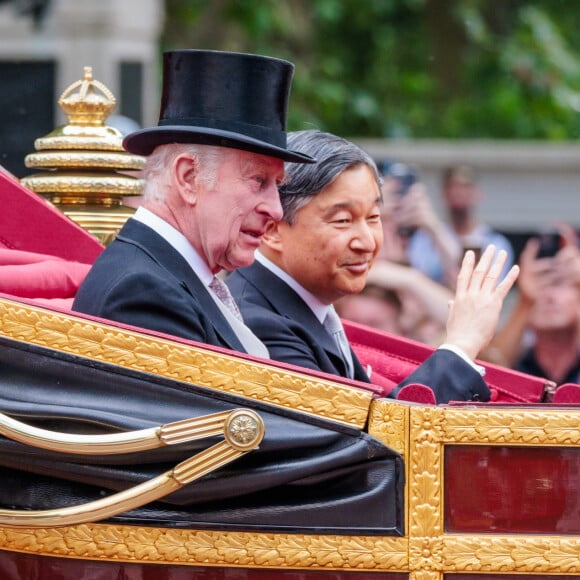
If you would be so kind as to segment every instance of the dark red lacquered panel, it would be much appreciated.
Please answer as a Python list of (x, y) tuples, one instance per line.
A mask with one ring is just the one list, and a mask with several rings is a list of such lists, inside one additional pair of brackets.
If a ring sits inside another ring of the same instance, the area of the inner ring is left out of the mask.
[(445, 483), (444, 487), (445, 507), (445, 529), (449, 532), (575, 534), (580, 533), (580, 448), (544, 448), (480, 446), (447, 446), (445, 450)]
[(302, 571), (292, 571), (257, 569), (197, 567), (149, 564), (137, 564), (65, 559), (7, 552), (0, 552), (0, 580), (182, 580), (408, 580), (408, 574), (353, 572)]
[(549, 576), (545, 574), (535, 575), (537, 574), (444, 574), (443, 576), (444, 580), (521, 580), (524, 578), (531, 578), (531, 580), (570, 580), (570, 578), (578, 578), (578, 576)]

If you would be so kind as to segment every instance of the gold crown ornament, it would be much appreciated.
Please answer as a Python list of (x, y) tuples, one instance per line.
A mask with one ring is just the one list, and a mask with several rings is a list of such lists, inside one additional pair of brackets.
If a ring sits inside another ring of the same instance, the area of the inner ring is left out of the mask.
[(143, 168), (144, 157), (126, 152), (122, 146), (123, 136), (116, 128), (104, 124), (116, 105), (116, 98), (106, 86), (93, 78), (91, 67), (85, 67), (83, 79), (75, 82), (64, 91), (57, 102), (68, 118), (68, 123), (57, 128), (47, 135), (35, 140), (36, 152), (25, 156), (26, 167), (47, 170), (20, 179), (23, 185), (44, 197), (71, 219), (98, 238), (104, 244), (110, 242), (135, 209), (124, 204), (124, 198), (141, 195), (143, 183), (137, 172)]

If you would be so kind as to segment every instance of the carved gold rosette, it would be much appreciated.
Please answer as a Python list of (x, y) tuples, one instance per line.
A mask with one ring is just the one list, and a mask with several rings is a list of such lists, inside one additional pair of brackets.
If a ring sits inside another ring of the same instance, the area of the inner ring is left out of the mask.
[(74, 83), (64, 91), (58, 102), (68, 118), (68, 124), (59, 127), (49, 134), (34, 141), (36, 152), (26, 156), (25, 163), (27, 167), (47, 170), (21, 179), (24, 186), (46, 198), (66, 215), (106, 244), (111, 240), (134, 210), (123, 203), (125, 197), (141, 195), (143, 184), (137, 173), (143, 166), (144, 157), (127, 153), (122, 146), (123, 137), (118, 130), (104, 124), (115, 106), (115, 97), (103, 84), (93, 79), (91, 67), (85, 67), (84, 78)]

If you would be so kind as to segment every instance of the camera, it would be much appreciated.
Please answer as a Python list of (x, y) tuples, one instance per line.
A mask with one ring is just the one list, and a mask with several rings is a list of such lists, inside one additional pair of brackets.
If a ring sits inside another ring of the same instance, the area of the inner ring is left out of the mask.
[(542, 231), (536, 236), (539, 240), (539, 247), (537, 255), (537, 258), (554, 257), (563, 246), (563, 241), (560, 232), (556, 229), (552, 229), (550, 230)]
[(379, 165), (379, 169), (384, 177), (388, 177), (397, 180), (399, 186), (395, 192), (398, 195), (402, 196), (406, 194), (411, 186), (417, 181), (417, 174), (411, 167), (401, 162), (395, 162), (391, 163), (387, 162), (381, 162)]

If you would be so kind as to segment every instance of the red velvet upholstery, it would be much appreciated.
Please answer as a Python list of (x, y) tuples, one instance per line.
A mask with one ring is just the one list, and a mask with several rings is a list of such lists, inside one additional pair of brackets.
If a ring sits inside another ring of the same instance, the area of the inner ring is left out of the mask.
[(79, 287), (91, 266), (77, 262), (66, 261), (50, 255), (12, 250), (0, 249), (0, 292), (24, 298), (43, 299), (70, 299), (71, 303)]
[[(354, 350), (364, 366), (370, 365), (372, 369), (371, 380), (378, 384), (392, 384), (391, 388), (405, 378), (433, 352), (434, 348), (412, 340), (393, 335), (348, 321), (343, 320), (345, 331)], [(551, 383), (543, 378), (535, 377), (492, 364), (478, 361), (486, 370), (485, 380), (492, 392), (491, 400), (499, 402), (532, 403), (542, 401), (546, 385)], [(420, 402), (428, 402), (432, 396), (428, 387), (421, 385), (408, 385), (408, 390), (402, 389), (398, 398)]]
[(434, 392), (428, 387), (425, 385), (416, 383), (414, 384), (405, 385), (399, 392), (397, 396), (397, 400), (400, 400), (418, 403), (434, 405), (436, 404), (436, 400)]
[(557, 404), (561, 404), (580, 403), (580, 384), (567, 383), (566, 384), (560, 385), (555, 392), (553, 399), (553, 403)]
[(50, 255), (82, 263), (92, 263), (104, 248), (99, 241), (51, 205), (43, 198), (27, 189), (14, 178), (0, 170), (0, 247)]

